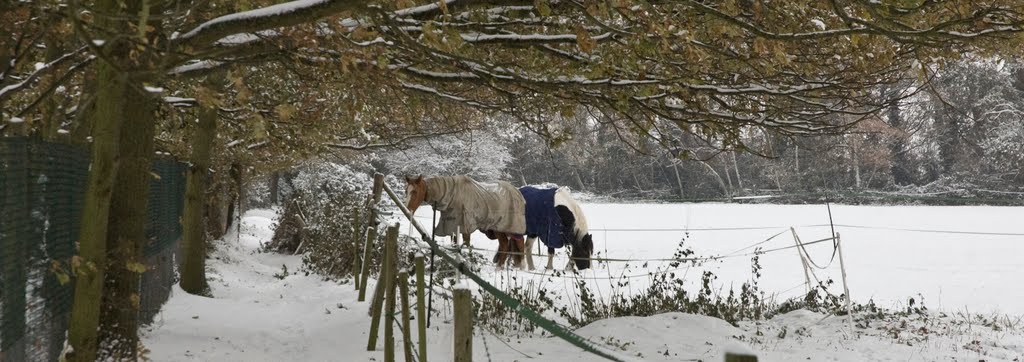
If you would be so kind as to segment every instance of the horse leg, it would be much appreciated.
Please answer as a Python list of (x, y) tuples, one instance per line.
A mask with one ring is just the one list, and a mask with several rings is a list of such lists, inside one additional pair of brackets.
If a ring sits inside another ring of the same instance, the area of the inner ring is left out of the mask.
[(546, 270), (553, 270), (553, 258), (555, 253), (555, 249), (550, 247), (546, 250), (548, 250), (548, 260), (546, 268)]
[(535, 269), (533, 260), (532, 255), (533, 245), (535, 244), (536, 238), (534, 237), (527, 237), (525, 244), (524, 252), (525, 254), (527, 267), (530, 271)]
[(510, 244), (516, 253), (513, 257), (515, 267), (520, 269), (524, 269), (524, 253), (528, 253), (528, 250), (525, 250), (523, 237), (519, 236), (512, 239), (510, 239)]
[(498, 269), (504, 268), (506, 261), (508, 257), (509, 244), (508, 239), (506, 235), (502, 233), (498, 233), (498, 239), (499, 245), (498, 250), (496, 254), (496, 263)]
[(470, 237), (472, 233), (471, 231), (469, 232), (461, 234), (463, 235), (463, 242), (465, 246), (471, 250), (472, 247), (470, 241)]

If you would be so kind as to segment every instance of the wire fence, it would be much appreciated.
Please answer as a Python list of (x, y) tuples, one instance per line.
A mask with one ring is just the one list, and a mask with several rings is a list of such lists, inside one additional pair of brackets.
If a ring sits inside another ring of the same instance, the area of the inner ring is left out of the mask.
[[(1, 138), (0, 143), (0, 221), (0, 361), (56, 361), (63, 348), (72, 301), (73, 282), (59, 280), (57, 270), (66, 271), (75, 252), (81, 208), (88, 175), (89, 150), (71, 145), (50, 143), (24, 138)], [(147, 271), (140, 277), (140, 322), (148, 324), (169, 296), (175, 277), (175, 256), (181, 233), (180, 218), (184, 191), (184, 165), (171, 159), (158, 158), (154, 163), (148, 214), (147, 235), (150, 241), (143, 250)]]
[(617, 197), (608, 199), (596, 198), (596, 200), (604, 200), (613, 202), (634, 203), (650, 202), (665, 203), (777, 203), (800, 204), (817, 204), (829, 202), (835, 203), (892, 205), (905, 204), (944, 205), (982, 205), (1005, 206), (1024, 206), (1024, 192), (1003, 190), (994, 190), (979, 188), (960, 188), (934, 192), (913, 192), (909, 193), (869, 190), (796, 191), (792, 192), (769, 192), (758, 195), (722, 197), (692, 198), (667, 197), (651, 198), (640, 197), (630, 198)]
[[(612, 361), (625, 361), (630, 359), (574, 333), (570, 329), (547, 318), (507, 293), (499, 289), (472, 270), (462, 256), (450, 254), (447, 250), (441, 247), (431, 238), (425, 228), (416, 221), (414, 215), (402, 204), (401, 200), (387, 184), (382, 184), (383, 189), (412, 225), (420, 233), (422, 242), (427, 244), (432, 254), (437, 256), (444, 262), (456, 269), (462, 275), (476, 283), (482, 291), (489, 294), (508, 308), (515, 311), (526, 319), (555, 336), (587, 352)], [(416, 246), (423, 246), (417, 242)]]

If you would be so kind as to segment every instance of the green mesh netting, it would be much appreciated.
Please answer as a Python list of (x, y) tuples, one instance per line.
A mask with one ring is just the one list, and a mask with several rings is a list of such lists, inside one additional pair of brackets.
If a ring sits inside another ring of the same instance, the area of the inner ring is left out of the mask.
[[(88, 150), (74, 146), (44, 142), (25, 138), (1, 138), (0, 143), (0, 227), (0, 361), (56, 361), (63, 346), (71, 306), (73, 282), (61, 284), (54, 270), (67, 270), (79, 229), (79, 215), (88, 175), (89, 157)], [(180, 219), (184, 189), (184, 165), (171, 159), (158, 158), (154, 163), (153, 173), (159, 176), (151, 185), (147, 232), (150, 239), (144, 250), (147, 272), (142, 275), (140, 317), (143, 323), (149, 323), (168, 297), (175, 278), (175, 255), (181, 233)]]

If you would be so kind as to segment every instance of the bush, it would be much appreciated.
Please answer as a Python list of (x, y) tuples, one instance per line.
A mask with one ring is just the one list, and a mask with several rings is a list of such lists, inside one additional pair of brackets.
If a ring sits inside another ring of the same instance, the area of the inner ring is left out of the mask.
[[(293, 182), (295, 188), (291, 199), (285, 202), (285, 207), (271, 243), (267, 246), (268, 250), (303, 254), (303, 268), (306, 273), (316, 273), (332, 279), (340, 279), (349, 275), (353, 264), (362, 253), (364, 230), (356, 230), (357, 225), (366, 225), (365, 212), (372, 182), (367, 174), (338, 163), (321, 161), (308, 164), (300, 169)], [(373, 252), (375, 259), (380, 251)]]
[[(613, 294), (605, 298), (596, 295), (583, 280), (576, 280), (569, 291), (572, 304), (556, 306), (556, 301), (562, 298), (549, 292), (542, 286), (550, 283), (515, 285), (506, 288), (505, 292), (537, 311), (551, 311), (571, 328), (578, 328), (601, 319), (629, 316), (648, 316), (669, 312), (681, 312), (715, 317), (736, 325), (741, 321), (762, 319), (797, 309), (804, 309), (836, 315), (846, 314), (841, 297), (829, 293), (830, 280), (823, 283), (806, 295), (779, 303), (769, 297), (759, 288), (758, 281), (763, 274), (756, 254), (751, 260), (751, 279), (738, 288), (725, 291), (715, 289), (713, 282), (717, 278), (711, 271), (706, 271), (701, 275), (699, 290), (684, 289), (684, 279), (667, 270), (652, 272), (649, 277), (650, 285), (636, 294)], [(535, 333), (538, 327), (525, 319), (517, 312), (509, 309), (489, 294), (481, 292), (475, 303), (478, 309), (478, 323), (483, 327), (502, 334)], [(674, 257), (677, 261), (670, 263), (668, 268), (675, 269), (685, 265), (698, 266), (702, 264), (686, 244), (685, 238), (680, 242)], [(628, 286), (631, 280), (627, 276), (610, 280), (620, 287)], [(560, 272), (555, 272), (556, 277), (561, 276)]]

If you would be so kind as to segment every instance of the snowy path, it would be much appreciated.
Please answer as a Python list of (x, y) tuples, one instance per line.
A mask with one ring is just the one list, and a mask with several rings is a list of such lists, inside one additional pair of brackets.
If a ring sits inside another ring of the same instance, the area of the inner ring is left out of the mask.
[(208, 262), (209, 278), (214, 298), (191, 296), (177, 287), (153, 325), (154, 330), (145, 337), (154, 361), (195, 361), (202, 360), (243, 361), (328, 360), (337, 353), (335, 344), (344, 337), (340, 333), (356, 320), (354, 315), (337, 313), (339, 302), (350, 300), (351, 288), (322, 282), (318, 278), (293, 275), (280, 279), (273, 275), (281, 274), (283, 264), (291, 273), (300, 269), (300, 257), (258, 252), (260, 241), (268, 242), (272, 235), (273, 212), (264, 210), (248, 212), (244, 218), (240, 241), (236, 244), (234, 234), (225, 237), (230, 242), (218, 242), (216, 251)]
[[(151, 350), (149, 357), (155, 361), (383, 361), (383, 351), (365, 351), (369, 319), (366, 315), (367, 303), (358, 303), (352, 286), (325, 282), (315, 275), (291, 274), (279, 279), (284, 264), (292, 274), (300, 269), (300, 257), (257, 252), (260, 243), (270, 239), (274, 213), (256, 209), (245, 214), (240, 242), (231, 234), (221, 243), (208, 264), (214, 298), (193, 297), (178, 289), (144, 337), (143, 344)], [(956, 317), (875, 321), (856, 339), (849, 339), (842, 318), (826, 318), (807, 311), (796, 311), (761, 323), (747, 323), (737, 328), (717, 319), (671, 312), (651, 317), (628, 317), (600, 321), (577, 330), (585, 337), (618, 349), (622, 354), (644, 360), (669, 361), (719, 361), (722, 348), (743, 348), (749, 344), (762, 354), (762, 361), (869, 361), (873, 360), (926, 361), (1024, 361), (1024, 338), (1019, 330), (998, 330), (979, 321), (960, 320)], [(596, 358), (554, 338), (535, 337), (508, 340), (509, 348), (490, 335), (477, 335), (474, 345), (475, 361), (592, 361)], [(436, 317), (428, 334), (430, 359), (436, 361), (451, 360), (452, 327), (441, 317)], [(401, 359), (401, 337), (396, 341)]]

